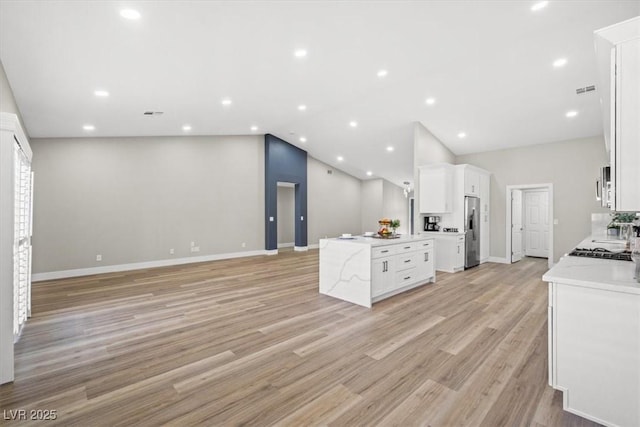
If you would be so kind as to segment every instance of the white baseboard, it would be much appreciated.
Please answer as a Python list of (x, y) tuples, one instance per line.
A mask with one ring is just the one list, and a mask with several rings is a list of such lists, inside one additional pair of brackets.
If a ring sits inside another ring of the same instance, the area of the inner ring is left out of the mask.
[(32, 282), (84, 276), (90, 275), (110, 273), (151, 268), (203, 262), (244, 257), (263, 255), (268, 254), (269, 251), (261, 250), (219, 254), (185, 258), (169, 259), (156, 261), (142, 262), (126, 264), (95, 267), (76, 269), (32, 274)]
[(510, 262), (506, 259), (508, 258), (498, 257), (489, 257), (488, 260), (488, 262), (498, 263), (505, 264), (510, 264)]
[(278, 243), (277, 247), (280, 248), (294, 247), (295, 243), (291, 242), (292, 243)]
[(308, 246), (294, 246), (294, 251), (301, 252), (308, 251)]
[(308, 249), (319, 249), (319, 242), (318, 244), (314, 244), (308, 245)]
[(265, 250), (265, 254), (268, 255), (277, 255), (278, 253), (278, 249), (274, 249), (272, 250)]

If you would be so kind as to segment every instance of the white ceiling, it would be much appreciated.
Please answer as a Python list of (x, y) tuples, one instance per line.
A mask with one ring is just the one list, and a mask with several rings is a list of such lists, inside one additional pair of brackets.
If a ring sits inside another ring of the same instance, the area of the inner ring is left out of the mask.
[[(308, 151), (313, 156), (364, 180), (368, 170), (397, 184), (413, 180), (413, 122), (420, 121), (457, 155), (603, 134), (597, 93), (577, 96), (574, 89), (597, 83), (592, 31), (640, 15), (639, 1), (550, 1), (546, 8), (533, 13), (533, 1), (312, 1), (146, 1), (0, 1), (0, 55), (30, 137), (54, 137), (183, 135), (182, 126), (190, 123), (192, 135), (233, 135), (272, 133)], [(142, 14), (138, 21), (124, 20), (119, 13), (122, 8), (134, 8)], [(556, 70), (551, 63), (562, 56), (568, 60), (567, 66)], [(302, 47), (309, 52), (305, 58), (296, 58), (292, 52)], [(95, 89), (109, 90), (109, 98), (94, 97)], [(144, 111), (163, 111), (163, 116), (143, 116)], [(83, 131), (83, 124), (95, 124), (94, 132)], [(427, 97), (438, 99), (432, 107), (424, 104)], [(571, 120), (564, 116), (571, 109), (579, 115)], [(226, 108), (220, 104), (227, 96), (233, 103)], [(380, 69), (389, 70), (385, 78), (376, 77)], [(356, 129), (348, 125), (353, 119), (359, 123)], [(465, 139), (457, 138), (460, 131), (468, 133)], [(298, 111), (299, 104), (307, 105), (307, 111)]]

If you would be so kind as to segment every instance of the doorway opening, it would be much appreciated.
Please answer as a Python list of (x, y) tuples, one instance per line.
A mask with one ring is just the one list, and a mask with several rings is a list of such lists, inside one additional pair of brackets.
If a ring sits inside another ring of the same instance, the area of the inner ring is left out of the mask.
[(277, 229), (277, 246), (278, 250), (293, 250), (295, 243), (295, 183), (277, 181), (277, 209), (276, 213)]
[(511, 185), (506, 187), (506, 257), (507, 263), (515, 263), (525, 256), (547, 258), (549, 267), (553, 267), (553, 184), (543, 184)]

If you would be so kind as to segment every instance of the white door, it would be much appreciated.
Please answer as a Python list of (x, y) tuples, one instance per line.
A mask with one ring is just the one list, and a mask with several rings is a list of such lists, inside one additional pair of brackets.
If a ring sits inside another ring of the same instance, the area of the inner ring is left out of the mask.
[(523, 253), (523, 240), (522, 236), (523, 228), (522, 195), (522, 190), (512, 190), (511, 201), (512, 224), (511, 233), (511, 241), (512, 247), (511, 262), (516, 262), (522, 259)]
[(524, 192), (524, 227), (525, 233), (524, 237), (525, 255), (530, 256), (548, 258), (549, 225), (548, 208), (548, 190), (533, 190)]

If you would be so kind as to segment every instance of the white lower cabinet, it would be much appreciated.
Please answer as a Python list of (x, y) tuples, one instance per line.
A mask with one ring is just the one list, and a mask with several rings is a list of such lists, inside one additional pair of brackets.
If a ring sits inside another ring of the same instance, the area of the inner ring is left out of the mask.
[(465, 260), (465, 235), (455, 234), (449, 235), (445, 233), (440, 233), (436, 238), (436, 243), (437, 247), (436, 251), (435, 270), (453, 273), (464, 270)]
[(636, 427), (640, 425), (640, 324), (640, 295), (632, 289), (628, 293), (622, 289), (601, 289), (579, 286), (574, 283), (559, 283), (549, 282), (548, 330), (549, 384), (554, 388), (563, 392), (563, 409), (607, 426)]
[(386, 258), (376, 259), (372, 260), (372, 270), (371, 281), (372, 297), (376, 297), (385, 293), (393, 289), (395, 278), (395, 257), (388, 257)]

